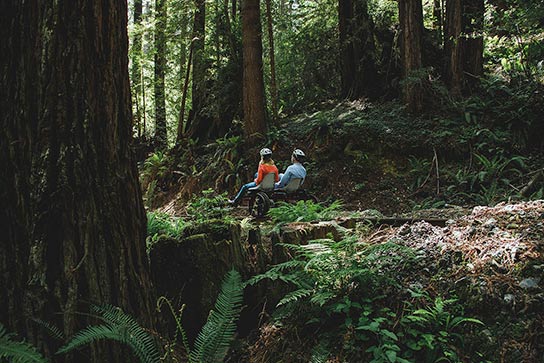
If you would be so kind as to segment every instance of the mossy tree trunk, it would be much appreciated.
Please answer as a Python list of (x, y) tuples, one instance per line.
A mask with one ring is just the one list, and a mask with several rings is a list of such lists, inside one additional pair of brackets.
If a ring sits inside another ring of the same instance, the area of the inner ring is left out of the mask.
[(421, 84), (418, 80), (421, 76), (418, 72), (422, 66), (422, 49), (423, 17), (422, 4), (421, 0), (399, 0), (399, 15), (401, 31), (401, 54), (403, 74), (403, 99), (409, 111), (415, 113), (419, 112), (423, 109), (422, 90)]
[(143, 6), (142, 0), (135, 0), (134, 3), (133, 15), (134, 21), (134, 33), (131, 54), (132, 52), (131, 82), (135, 107), (134, 123), (136, 127), (138, 138), (142, 138), (141, 115), (140, 102), (142, 82), (141, 83), (142, 73), (141, 65), (142, 49), (142, 36), (141, 29)]
[(375, 57), (374, 24), (368, 13), (368, 4), (367, 0), (358, 1), (344, 0), (339, 0), (338, 5), (339, 32), (341, 71), (341, 98), (356, 99), (364, 96), (374, 98), (378, 93), (377, 85), (378, 85)]
[(271, 0), (266, 0), (266, 6), (267, 28), (269, 47), (270, 76), (270, 93), (273, 121), (277, 123), (278, 117), (278, 92), (276, 80), (275, 52), (274, 43), (273, 20), (271, 5)]
[(476, 0), (472, 1), (464, 0), (446, 0), (446, 7), (445, 38), (444, 45), (446, 60), (446, 78), (450, 91), (456, 98), (469, 91), (471, 85), (477, 84), (478, 79), (483, 73), (483, 33), (484, 13), (485, 9), (483, 0)]
[[(37, 318), (58, 326), (68, 337), (89, 323), (89, 318), (81, 314), (88, 310), (88, 303), (109, 304), (120, 306), (146, 326), (152, 326), (154, 300), (145, 250), (145, 217), (135, 164), (131, 149), (132, 118), (128, 71), (127, 2), (88, 2), (81, 0), (59, 1), (45, 0), (41, 2), (3, 2), (2, 7), (2, 39), (8, 39), (2, 49), (7, 61), (2, 63), (2, 86), (8, 96), (2, 98), (2, 165), (7, 165), (12, 169), (7, 178), (2, 178), (2, 221), (7, 224), (8, 233), (0, 251), (1, 284), (9, 296), (0, 300), (0, 317), (50, 357), (59, 345), (28, 318)], [(85, 360), (115, 362), (133, 360), (111, 345), (100, 344), (93, 347)], [(21, 331), (22, 321), (27, 327)]]
[(244, 121), (244, 130), (246, 138), (250, 144), (255, 143), (257, 140), (266, 138), (267, 127), (265, 113), (265, 99), (263, 73), (262, 46), (262, 30), (260, 18), (260, 0), (242, 0), (242, 35), (243, 57), (243, 99)]
[(188, 136), (193, 139), (198, 139), (200, 143), (208, 140), (208, 134), (211, 124), (210, 118), (206, 113), (204, 109), (206, 104), (206, 78), (207, 70), (205, 48), (205, 31), (206, 9), (206, 2), (203, 0), (195, 0), (195, 11), (193, 27), (192, 60), (193, 65), (192, 78), (192, 96), (191, 109), (189, 113), (186, 128)]
[(155, 107), (155, 141), (158, 148), (163, 150), (167, 148), (167, 134), (166, 111), (165, 88), (166, 56), (167, 47), (166, 34), (167, 10), (167, 5), (166, 0), (156, 0), (155, 7), (155, 43), (154, 66), (154, 85)]

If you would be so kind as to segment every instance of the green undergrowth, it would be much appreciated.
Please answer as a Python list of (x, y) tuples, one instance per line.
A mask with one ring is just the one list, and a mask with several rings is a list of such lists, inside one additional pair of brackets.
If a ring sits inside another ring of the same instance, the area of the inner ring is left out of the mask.
[(403, 363), (412, 362), (465, 362), (469, 354), (474, 359), (481, 359), (480, 350), (466, 352), (465, 338), (473, 334), (479, 334), (484, 327), (482, 321), (465, 314), (463, 303), (454, 297), (426, 292), (415, 284), (408, 284), (405, 277), (423, 267), (423, 257), (418, 251), (392, 241), (380, 244), (370, 244), (353, 235), (338, 241), (325, 239), (312, 241), (307, 245), (281, 245), (292, 252), (293, 259), (271, 267), (268, 271), (249, 280), (247, 284), (259, 284), (265, 281), (282, 282), (291, 288), (277, 302), (272, 324), (285, 327), (289, 331), (305, 335), (309, 345), (302, 348), (315, 356), (308, 361), (326, 361), (330, 359), (341, 362)]
[(336, 217), (342, 209), (342, 202), (337, 200), (326, 206), (321, 203), (316, 203), (312, 201), (299, 201), (295, 203), (291, 203), (279, 202), (277, 206), (269, 210), (268, 215), (274, 223), (308, 222), (330, 220)]
[[(227, 135), (203, 146), (193, 142), (165, 154), (155, 153), (146, 160), (141, 169), (141, 176), (147, 206), (158, 206), (170, 190), (183, 189), (180, 198), (187, 204), (194, 195), (213, 187), (220, 206), (222, 193), (234, 193), (244, 183), (251, 179), (258, 160), (259, 147), (271, 147), (274, 151), (274, 159), (282, 172), (289, 163), (289, 154), (293, 147), (299, 147), (307, 151), (308, 188), (321, 199), (340, 199), (363, 203), (367, 208), (390, 209), (394, 204), (407, 210), (411, 205), (415, 208), (441, 207), (447, 204), (462, 205), (488, 205), (510, 199), (536, 199), (544, 196), (544, 185), (520, 197), (520, 192), (530, 180), (531, 174), (541, 168), (542, 162), (539, 152), (543, 146), (539, 131), (544, 127), (543, 120), (544, 88), (536, 81), (494, 76), (483, 79), (468, 98), (458, 99), (451, 98), (439, 78), (424, 82), (425, 93), (433, 96), (424, 113), (410, 116), (401, 102), (371, 102), (364, 100), (350, 102), (330, 103), (327, 109), (287, 117), (278, 125), (271, 127), (263, 144), (248, 148), (241, 136)], [(207, 215), (199, 216), (199, 201), (194, 200), (193, 218), (205, 219)], [(405, 183), (411, 188), (404, 192)]]
[[(70, 339), (66, 340), (58, 328), (46, 322), (40, 321), (39, 325), (46, 328), (48, 332), (53, 330), (60, 333), (53, 336), (63, 344), (54, 355), (58, 356), (79, 350), (98, 341), (113, 341), (128, 347), (138, 362), (143, 363), (178, 362), (181, 356), (190, 363), (213, 362), (223, 362), (234, 340), (237, 322), (242, 308), (243, 296), (243, 284), (241, 276), (236, 270), (231, 270), (225, 275), (213, 309), (209, 313), (207, 320), (191, 347), (188, 342), (186, 334), (181, 322), (184, 306), (177, 311), (173, 307), (171, 301), (164, 297), (159, 298), (157, 302), (157, 310), (160, 314), (161, 308), (165, 303), (170, 309), (170, 313), (174, 316), (177, 325), (175, 336), (171, 341), (162, 336), (160, 344), (157, 337), (148, 329), (141, 326), (138, 321), (118, 307), (110, 305), (99, 306), (91, 304), (89, 316), (93, 317), (98, 323), (89, 325), (73, 335)], [(7, 333), (4, 327), (0, 323), (0, 360), (17, 363), (45, 363), (50, 362), (34, 346), (24, 341), (16, 340), (14, 334)], [(178, 334), (181, 339), (182, 356), (177, 353)]]
[(191, 227), (196, 227), (202, 224), (229, 224), (234, 223), (234, 217), (232, 217), (228, 208), (226, 208), (227, 204), (226, 194), (218, 194), (209, 189), (202, 192), (202, 195), (193, 197), (188, 203), (185, 208), (185, 215), (182, 217), (175, 217), (159, 211), (152, 211), (147, 213), (147, 240), (148, 248), (162, 237), (178, 239), (184, 236), (186, 231)]

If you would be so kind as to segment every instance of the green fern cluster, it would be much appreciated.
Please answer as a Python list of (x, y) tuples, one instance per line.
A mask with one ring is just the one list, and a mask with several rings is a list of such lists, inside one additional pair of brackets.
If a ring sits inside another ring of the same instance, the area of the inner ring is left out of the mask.
[(243, 286), (240, 274), (236, 270), (231, 270), (226, 275), (223, 282), (221, 291), (216, 301), (214, 309), (210, 313), (206, 323), (196, 338), (193, 349), (189, 355), (191, 363), (219, 363), (223, 361), (233, 340), (236, 329), (236, 324), (242, 307), (243, 293)]
[(236, 323), (240, 314), (243, 297), (243, 283), (240, 275), (236, 270), (231, 270), (226, 274), (222, 284), (222, 288), (216, 301), (214, 309), (210, 312), (206, 323), (199, 333), (195, 341), (193, 349), (190, 347), (185, 330), (182, 325), (182, 316), (185, 306), (184, 306), (176, 313), (170, 300), (164, 297), (159, 298), (157, 305), (158, 311), (161, 311), (162, 305), (165, 304), (169, 307), (171, 313), (176, 323), (176, 333), (173, 340), (175, 346), (178, 339), (178, 333), (181, 337), (183, 347), (189, 359), (189, 363), (219, 363), (223, 361), (234, 338), (236, 327)]
[(59, 349), (58, 354), (65, 353), (99, 340), (113, 340), (128, 345), (141, 363), (158, 363), (160, 356), (152, 336), (143, 328), (139, 325), (135, 319), (123, 312), (120, 308), (109, 305), (104, 306), (91, 306), (91, 310), (103, 324), (99, 325), (88, 326), (76, 334), (71, 341)]
[(180, 218), (175, 218), (165, 213), (157, 212), (147, 212), (147, 237), (153, 238), (159, 235), (166, 235), (170, 237), (179, 237), (184, 229), (189, 223)]
[(418, 294), (426, 301), (432, 301), (421, 308), (416, 308), (410, 303), (408, 303), (408, 311), (400, 320), (402, 331), (402, 336), (411, 356), (417, 359), (427, 361), (452, 361), (456, 362), (461, 360), (455, 347), (462, 345), (463, 339), (459, 329), (466, 324), (484, 325), (481, 321), (477, 319), (458, 315), (454, 310), (461, 310), (456, 299), (444, 299), (440, 297), (436, 297), (433, 301), (425, 294)]
[(23, 341), (13, 341), (14, 334), (8, 334), (2, 324), (0, 324), (0, 361), (4, 361), (5, 358), (8, 362), (17, 363), (47, 363), (47, 361), (35, 348), (35, 347)]
[(255, 284), (265, 279), (282, 281), (296, 287), (279, 301), (278, 306), (294, 303), (307, 299), (312, 304), (322, 307), (347, 293), (356, 286), (364, 286), (368, 288), (379, 285), (395, 277), (386, 275), (384, 270), (385, 266), (394, 266), (400, 262), (409, 263), (415, 256), (412, 249), (392, 242), (379, 245), (370, 245), (359, 241), (356, 236), (350, 236), (338, 241), (326, 239), (310, 241), (309, 245), (279, 244), (295, 253), (295, 259), (274, 266), (263, 274), (255, 276), (249, 280), (247, 284)]
[(364, 243), (355, 236), (350, 236), (338, 241), (325, 239), (312, 241), (307, 245), (281, 244), (293, 252), (294, 256), (292, 260), (273, 266), (268, 271), (249, 280), (247, 284), (256, 284), (264, 280), (281, 281), (292, 287), (291, 291), (285, 294), (277, 304), (276, 317), (280, 322), (301, 323), (315, 332), (323, 332), (311, 337), (319, 343), (312, 355), (312, 362), (326, 361), (331, 350), (342, 351), (344, 361), (366, 361), (374, 363), (389, 363), (430, 362), (455, 356), (455, 352), (462, 343), (457, 339), (456, 330), (465, 324), (479, 321), (454, 314), (456, 309), (445, 309), (454, 300), (442, 300), (439, 296), (431, 306), (426, 302), (432, 299), (423, 297), (418, 309), (412, 309), (407, 301), (415, 301), (415, 296), (404, 302), (408, 307), (404, 315), (388, 306), (391, 293), (397, 294), (404, 289), (400, 278), (399, 269), (412, 269), (419, 259), (415, 251), (393, 240), (379, 244)]
[(458, 170), (454, 173), (447, 174), (452, 181), (451, 185), (445, 190), (445, 197), (452, 199), (461, 198), (476, 204), (485, 205), (492, 205), (502, 200), (506, 200), (511, 196), (519, 192), (511, 186), (519, 183), (526, 170), (526, 158), (519, 156), (505, 156), (503, 152), (496, 150), (494, 155), (488, 157), (483, 153), (474, 153), (475, 163), (474, 167), (469, 168), (465, 168)]
[(315, 203), (312, 201), (299, 201), (295, 204), (280, 202), (276, 208), (273, 208), (267, 213), (275, 223), (307, 222), (322, 220), (330, 220), (336, 217), (342, 209), (342, 203), (337, 200), (327, 207), (320, 203)]
[(152, 180), (160, 179), (165, 177), (169, 171), (170, 158), (165, 154), (159, 151), (157, 151), (147, 158), (144, 162), (142, 172), (142, 182), (143, 186), (147, 186), (148, 183)]
[(208, 222), (212, 219), (220, 219), (228, 223), (232, 222), (233, 220), (229, 212), (230, 211), (227, 207), (228, 203), (228, 199), (226, 193), (220, 194), (216, 194), (214, 190), (210, 189), (202, 191), (202, 196), (196, 196), (188, 203), (186, 211), (188, 216), (196, 223), (201, 223)]
[[(176, 333), (180, 332), (190, 363), (219, 363), (223, 361), (234, 338), (236, 328), (236, 324), (242, 308), (243, 292), (243, 283), (240, 275), (236, 270), (231, 270), (225, 275), (220, 293), (206, 323), (198, 335), (193, 348), (190, 350), (185, 332), (181, 324), (182, 309), (179, 315), (175, 313), (171, 304), (166, 298), (159, 299), (158, 304), (159, 309), (162, 302), (166, 301), (174, 315), (177, 325)], [(91, 311), (102, 324), (98, 325), (91, 325), (78, 332), (70, 341), (60, 348), (56, 354), (63, 354), (100, 340), (113, 340), (128, 346), (141, 363), (157, 363), (166, 361), (170, 358), (168, 352), (164, 357), (160, 356), (156, 342), (149, 332), (138, 324), (136, 320), (117, 307), (109, 305), (103, 306), (91, 306)], [(48, 361), (30, 344), (13, 340), (13, 335), (7, 333), (4, 327), (0, 323), (0, 362), (6, 361), (16, 363), (47, 363)], [(34, 320), (58, 339), (65, 339), (62, 333), (58, 328), (40, 320)]]

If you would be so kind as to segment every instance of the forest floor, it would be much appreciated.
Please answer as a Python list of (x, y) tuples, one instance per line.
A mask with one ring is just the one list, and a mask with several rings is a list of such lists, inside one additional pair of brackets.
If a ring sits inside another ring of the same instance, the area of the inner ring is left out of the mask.
[[(304, 187), (326, 206), (338, 200), (343, 205), (331, 225), (346, 225), (346, 220), (356, 215), (361, 221), (348, 228), (342, 227), (333, 236), (355, 236), (370, 246), (389, 246), (391, 241), (416, 252), (418, 262), (414, 266), (395, 262), (380, 269), (379, 275), (391, 273), (400, 285), (385, 286), (388, 296), (376, 303), (397, 311), (414, 285), (434, 297), (455, 296), (468, 313), (486, 323), (484, 334), (473, 336), (469, 328), (468, 353), (494, 357), (495, 361), (534, 361), (544, 350), (542, 335), (536, 329), (544, 320), (540, 312), (543, 302), (542, 286), (544, 257), (542, 247), (544, 228), (543, 180), (539, 179), (544, 161), (539, 149), (523, 150), (498, 130), (492, 132), (480, 124), (438, 121), (428, 115), (415, 119), (406, 116), (401, 108), (357, 102), (339, 104), (311, 114), (303, 114), (285, 120), (269, 132), (266, 144), (247, 149), (239, 137), (226, 137), (208, 145), (187, 145), (182, 154), (155, 155), (155, 161), (144, 164), (142, 179), (148, 208), (185, 220), (196, 219), (196, 224), (222, 223), (239, 225), (242, 231), (237, 238), (242, 245), (249, 243), (246, 228), (258, 228), (264, 240), (274, 238), (268, 235), (274, 224), (270, 219), (258, 220), (249, 217), (247, 208), (225, 208), (226, 198), (234, 195), (239, 187), (251, 179), (256, 169), (260, 147), (270, 147), (280, 172), (288, 166), (291, 152), (298, 147), (309, 156), (305, 164), (308, 173)], [(319, 339), (295, 318), (278, 326), (271, 321), (251, 333), (232, 361), (274, 361), (272, 356), (281, 356), (284, 362), (296, 362), (312, 350)], [(364, 216), (407, 218), (415, 221), (399, 226), (376, 226), (367, 236)], [(337, 361), (358, 361), (364, 354), (350, 358), (341, 351)], [(305, 234), (320, 223), (314, 222), (298, 226)], [(430, 224), (420, 219), (443, 219), (441, 227)], [(273, 259), (272, 247), (264, 259), (267, 269)], [(399, 321), (394, 320), (391, 328), (400, 329)], [(303, 341), (297, 335), (302, 332), (309, 334)], [(332, 326), (323, 329), (338, 329), (342, 327)], [(357, 290), (349, 293), (363, 294)]]
[[(340, 199), (347, 210), (376, 210), (385, 215), (398, 215), (431, 209), (439, 215), (457, 214), (462, 210), (477, 205), (492, 205), (502, 201), (527, 199), (531, 193), (521, 196), (521, 192), (538, 172), (542, 173), (544, 157), (538, 148), (527, 151), (519, 148), (513, 135), (497, 130), (492, 132), (484, 125), (448, 119), (437, 120), (436, 115), (424, 115), (417, 118), (410, 117), (396, 104), (375, 105), (359, 101), (341, 103), (310, 114), (303, 114), (284, 119), (281, 124), (271, 127), (265, 144), (247, 150), (240, 137), (226, 137), (207, 145), (188, 145), (181, 154), (166, 155), (155, 169), (160, 170), (151, 173), (157, 183), (147, 198), (152, 209), (159, 207), (172, 214), (179, 214), (189, 200), (210, 187), (217, 194), (225, 193), (231, 198), (241, 185), (251, 180), (258, 162), (258, 149), (263, 146), (270, 147), (279, 170), (283, 172), (290, 163), (290, 153), (296, 148), (302, 149), (308, 157), (305, 166), (308, 173), (304, 187), (325, 204)], [(541, 180), (532, 191), (532, 199), (543, 197), (544, 185)], [(149, 181), (144, 182), (144, 189), (149, 190)]]

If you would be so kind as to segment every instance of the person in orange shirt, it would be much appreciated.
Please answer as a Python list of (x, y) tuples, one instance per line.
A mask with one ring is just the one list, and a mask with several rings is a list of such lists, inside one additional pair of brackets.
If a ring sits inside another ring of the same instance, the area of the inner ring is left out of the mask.
[(264, 148), (260, 150), (261, 160), (259, 164), (258, 171), (253, 182), (248, 183), (243, 185), (233, 200), (228, 200), (232, 205), (237, 206), (249, 188), (255, 187), (260, 184), (266, 174), (271, 173), (275, 173), (275, 182), (279, 182), (279, 173), (277, 167), (276, 167), (272, 158), (272, 151), (268, 148)]

